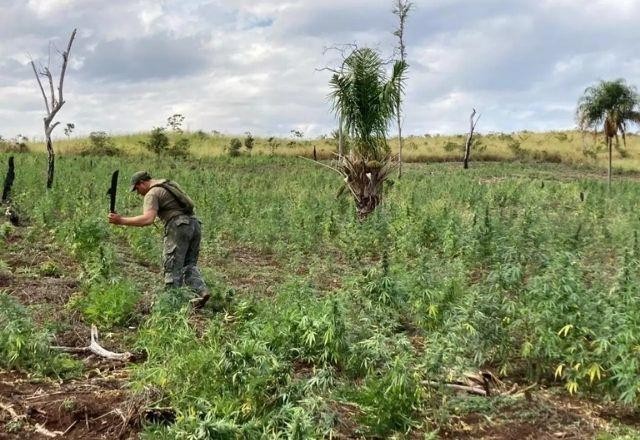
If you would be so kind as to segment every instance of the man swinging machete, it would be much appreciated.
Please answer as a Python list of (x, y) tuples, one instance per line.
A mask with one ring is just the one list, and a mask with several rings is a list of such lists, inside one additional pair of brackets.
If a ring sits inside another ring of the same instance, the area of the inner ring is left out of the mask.
[[(153, 224), (156, 216), (160, 218), (164, 224), (164, 235), (163, 262), (165, 287), (168, 289), (186, 286), (193, 290), (197, 296), (191, 303), (197, 308), (203, 307), (208, 300), (210, 295), (197, 266), (201, 239), (201, 223), (194, 213), (194, 204), (190, 197), (173, 181), (162, 179), (153, 179), (147, 171), (139, 171), (132, 176), (130, 190), (144, 197), (142, 214), (137, 216), (125, 217), (115, 212), (115, 191), (114, 182), (112, 177), (112, 186), (108, 193), (111, 197), (111, 211), (108, 215), (109, 223), (118, 225), (143, 227)], [(117, 171), (115, 179), (117, 184)]]

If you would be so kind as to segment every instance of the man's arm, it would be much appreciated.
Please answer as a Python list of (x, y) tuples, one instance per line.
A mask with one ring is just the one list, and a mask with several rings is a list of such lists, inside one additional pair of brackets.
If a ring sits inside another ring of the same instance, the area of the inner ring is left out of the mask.
[(147, 226), (153, 223), (157, 215), (157, 210), (153, 209), (148, 209), (141, 215), (130, 217), (124, 217), (116, 213), (109, 213), (108, 218), (109, 223), (120, 225), (131, 226), (138, 226), (140, 227)]

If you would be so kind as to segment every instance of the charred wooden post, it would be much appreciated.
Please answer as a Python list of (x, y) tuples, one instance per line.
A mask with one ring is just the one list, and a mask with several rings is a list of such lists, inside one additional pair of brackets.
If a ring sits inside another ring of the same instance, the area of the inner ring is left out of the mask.
[(475, 127), (481, 115), (479, 115), (474, 119), (476, 114), (476, 110), (472, 108), (472, 112), (470, 116), (470, 130), (466, 140), (465, 149), (465, 153), (463, 161), (463, 168), (468, 170), (468, 163), (469, 161)]
[(15, 177), (14, 161), (14, 157), (10, 156), (8, 160), (8, 168), (6, 176), (4, 182), (1, 202), (5, 203), (9, 202), (11, 190)]

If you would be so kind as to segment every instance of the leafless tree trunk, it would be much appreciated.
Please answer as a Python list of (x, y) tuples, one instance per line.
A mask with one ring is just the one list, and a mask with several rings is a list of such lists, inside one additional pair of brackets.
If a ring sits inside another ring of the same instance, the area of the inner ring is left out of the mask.
[[(53, 148), (51, 137), (51, 133), (60, 122), (52, 123), (56, 115), (65, 102), (63, 98), (63, 85), (70, 52), (76, 33), (77, 29), (74, 29), (70, 37), (66, 51), (61, 54), (63, 61), (60, 73), (59, 80), (57, 98), (53, 83), (53, 78), (49, 66), (41, 67), (39, 72), (33, 60), (31, 61), (31, 65), (36, 78), (45, 103), (46, 115), (44, 118), (44, 127), (48, 157), (47, 176), (47, 181), (46, 185), (47, 189), (51, 188), (53, 184), (55, 161), (55, 154)], [(39, 76), (47, 77), (50, 95), (48, 99)]]
[(618, 128), (616, 124), (610, 119), (606, 119), (604, 125), (604, 134), (608, 149), (608, 164), (607, 177), (608, 189), (610, 190), (611, 186), (612, 176), (612, 151), (613, 139), (615, 136), (617, 141), (617, 136)]
[(469, 161), (475, 127), (480, 117), (480, 113), (474, 120), (476, 114), (476, 110), (472, 108), (472, 112), (470, 116), (470, 130), (466, 141), (465, 148), (465, 152), (463, 162), (463, 168), (468, 170), (468, 161)]
[[(407, 0), (395, 0), (393, 13), (399, 17), (399, 27), (393, 34), (398, 37), (399, 42), (398, 47), (400, 55), (400, 59), (404, 64), (406, 61), (406, 50), (404, 40), (404, 30), (406, 18), (413, 4)], [(398, 177), (401, 178), (402, 174), (402, 153), (403, 149), (402, 126), (401, 100), (398, 99), (396, 111), (398, 131), (399, 151), (398, 158), (399, 162), (398, 171)]]
[(607, 138), (608, 150), (608, 159), (607, 180), (607, 185), (609, 191), (611, 189), (612, 173), (612, 144), (613, 138), (609, 137)]

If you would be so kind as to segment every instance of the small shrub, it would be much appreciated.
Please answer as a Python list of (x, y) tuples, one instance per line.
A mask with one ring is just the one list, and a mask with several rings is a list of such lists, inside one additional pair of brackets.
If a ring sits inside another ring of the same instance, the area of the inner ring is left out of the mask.
[(523, 143), (530, 139), (532, 133), (526, 130), (524, 130), (519, 133), (518, 134), (518, 139)]
[(625, 158), (629, 157), (629, 154), (627, 150), (619, 144), (617, 143), (615, 143), (613, 144), (616, 151), (617, 151), (621, 158)]
[(133, 285), (124, 282), (112, 283), (114, 284), (103, 283), (99, 283), (92, 285), (86, 295), (82, 297), (77, 297), (70, 302), (70, 307), (80, 310), (85, 317), (90, 323), (98, 325), (102, 327), (111, 327), (115, 325), (123, 325), (130, 321), (133, 317), (135, 306), (139, 299), (140, 295), (137, 289)]
[(560, 142), (565, 142), (569, 140), (567, 133), (559, 132), (554, 134), (555, 139)]
[(406, 431), (414, 422), (415, 413), (422, 397), (419, 382), (420, 377), (411, 366), (411, 360), (406, 357), (397, 357), (387, 370), (378, 375), (371, 375), (365, 382), (362, 388), (355, 397), (364, 409), (364, 413), (361, 417), (364, 423), (375, 437), (388, 438), (393, 431)]
[(244, 140), (244, 145), (247, 150), (251, 151), (254, 145), (255, 140), (251, 133), (249, 132), (245, 132), (246, 136)]
[(38, 373), (68, 376), (76, 374), (81, 368), (80, 363), (61, 353), (53, 352), (50, 348), (51, 335), (44, 331), (36, 329), (25, 308), (14, 299), (0, 290), (0, 366), (4, 368), (10, 368), (27, 369)]
[(562, 156), (558, 153), (550, 153), (544, 149), (539, 151), (534, 151), (530, 153), (530, 157), (534, 160), (539, 162), (556, 163), (562, 163)]
[(486, 151), (487, 147), (487, 146), (483, 141), (482, 139), (478, 138), (474, 138), (472, 144), (472, 151), (479, 153)]
[(521, 142), (516, 140), (513, 140), (507, 144), (508, 149), (510, 150), (516, 159), (520, 160), (527, 159), (529, 155), (529, 151), (521, 147)]
[(39, 265), (38, 271), (41, 276), (50, 277), (59, 277), (63, 274), (60, 268), (56, 263), (56, 262), (51, 260), (47, 260)]
[(242, 146), (241, 140), (237, 138), (233, 138), (230, 142), (228, 149), (229, 156), (234, 157), (236, 157), (240, 155), (240, 150)]
[(273, 155), (274, 155), (277, 149), (280, 145), (280, 144), (276, 138), (275, 137), (271, 137), (267, 140), (270, 149), (270, 153)]
[(12, 276), (12, 272), (10, 267), (4, 260), (0, 259), (0, 278), (9, 278)]
[(163, 127), (156, 127), (151, 131), (149, 139), (145, 141), (140, 141), (140, 144), (145, 148), (151, 152), (159, 156), (168, 149), (170, 144), (168, 136), (167, 136)]
[(443, 149), (447, 152), (460, 151), (464, 148), (463, 146), (457, 143), (450, 141), (449, 141), (443, 145)]
[(11, 223), (8, 222), (0, 224), (0, 238), (5, 239), (11, 235), (15, 230), (15, 228)]
[(597, 160), (598, 154), (602, 152), (604, 149), (604, 144), (598, 144), (591, 146), (583, 145), (582, 152), (583, 155), (588, 158), (592, 160)]
[(121, 152), (115, 145), (111, 137), (104, 131), (96, 131), (89, 134), (90, 145), (81, 151), (80, 155), (90, 155), (113, 156), (118, 156)]
[(187, 158), (190, 154), (189, 150), (191, 144), (189, 138), (185, 137), (181, 137), (175, 141), (173, 145), (166, 150), (166, 154), (172, 157), (177, 158)]
[(205, 140), (209, 138), (210, 136), (210, 135), (202, 130), (197, 130), (194, 134), (195, 137), (200, 140)]
[(104, 224), (105, 222), (95, 218), (87, 218), (75, 223), (68, 238), (71, 243), (71, 251), (77, 256), (83, 257), (95, 250), (102, 242), (106, 240), (108, 233), (108, 227)]

